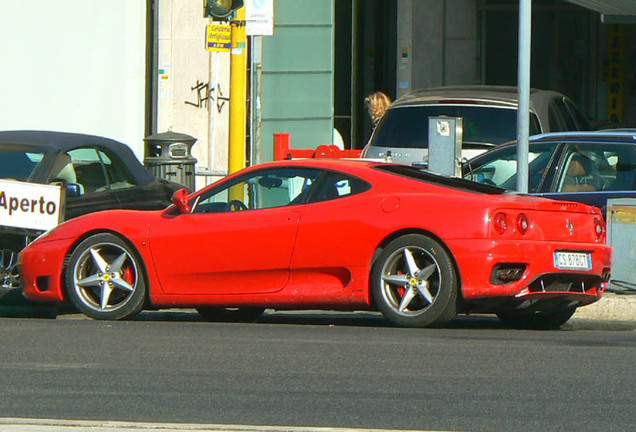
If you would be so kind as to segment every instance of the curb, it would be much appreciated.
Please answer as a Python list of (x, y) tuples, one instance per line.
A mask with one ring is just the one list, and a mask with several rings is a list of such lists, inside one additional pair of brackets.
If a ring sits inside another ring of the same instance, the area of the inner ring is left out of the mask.
[(561, 329), (580, 330), (636, 330), (636, 295), (632, 294), (625, 294), (605, 293), (603, 297), (598, 301), (590, 305), (578, 308), (576, 312), (573, 316)]
[(398, 432), (398, 430), (390, 429), (360, 429), (329, 427), (267, 426), (238, 425), (204, 424), (153, 423), (114, 421), (95, 421), (40, 419), (20, 418), (0, 418), (0, 427), (3, 432), (132, 432), (136, 431), (141, 432), (270, 432)]
[(605, 293), (603, 297), (598, 301), (590, 305), (578, 308), (572, 319), (589, 319), (615, 321), (636, 321), (636, 295), (632, 294), (625, 294)]

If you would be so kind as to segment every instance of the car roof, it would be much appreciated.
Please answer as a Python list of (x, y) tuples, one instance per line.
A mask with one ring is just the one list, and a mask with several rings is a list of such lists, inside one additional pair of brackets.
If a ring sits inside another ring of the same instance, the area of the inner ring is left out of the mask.
[(0, 131), (0, 141), (11, 141), (12, 143), (35, 144), (41, 146), (55, 148), (63, 152), (81, 145), (100, 145), (109, 148), (125, 145), (114, 140), (103, 137), (85, 134), (38, 130), (13, 130), (9, 131)]
[[(516, 107), (518, 103), (518, 91), (517, 87), (511, 86), (502, 86), (474, 85), (472, 86), (447, 86), (427, 88), (415, 90), (402, 97), (393, 103), (391, 107), (409, 106), (436, 103), (440, 100), (460, 100), (465, 99), (486, 104), (504, 105), (512, 107)], [(533, 102), (547, 101), (557, 96), (564, 97), (560, 93), (548, 90), (534, 89), (530, 89), (530, 97)]]
[(78, 147), (82, 147), (99, 146), (105, 148), (120, 158), (124, 164), (139, 183), (144, 184), (152, 182), (155, 178), (150, 172), (146, 170), (129, 147), (123, 143), (104, 137), (86, 134), (38, 130), (15, 130), (11, 131), (0, 131), (0, 147), (4, 143), (32, 145), (42, 148), (50, 148), (54, 154), (68, 151)]
[[(564, 142), (571, 142), (582, 143), (584, 142), (632, 145), (636, 145), (636, 130), (632, 132), (603, 130), (604, 131), (582, 131), (560, 132), (554, 132), (534, 135), (529, 137), (529, 144), (550, 144), (557, 145)], [(498, 151), (498, 149), (507, 148), (511, 146), (516, 146), (517, 141), (510, 141), (501, 144), (493, 148), (470, 159), (470, 161), (478, 161), (489, 156), (491, 151)]]
[(631, 144), (636, 144), (636, 129), (632, 132), (624, 131), (618, 131), (605, 130), (601, 131), (582, 131), (560, 132), (555, 132), (536, 135), (531, 136), (529, 141), (533, 143), (559, 141), (566, 141), (613, 142), (621, 142)]
[[(403, 171), (419, 171), (421, 180), (440, 186), (471, 192), (497, 194), (502, 194), (504, 190), (495, 186), (479, 184), (459, 177), (444, 176), (433, 172), (409, 165), (376, 161), (371, 159), (309, 158), (305, 159), (281, 160), (251, 166), (247, 170), (252, 171), (280, 166), (285, 167), (312, 168), (317, 169), (332, 170), (358, 177), (366, 181), (371, 181), (379, 176), (394, 176), (401, 177), (410, 182), (417, 181), (416, 176), (410, 175), (404, 176), (399, 173)], [(234, 175), (239, 175), (244, 171), (240, 171)], [(398, 182), (395, 178), (392, 182)], [(372, 169), (376, 167), (381, 169)]]

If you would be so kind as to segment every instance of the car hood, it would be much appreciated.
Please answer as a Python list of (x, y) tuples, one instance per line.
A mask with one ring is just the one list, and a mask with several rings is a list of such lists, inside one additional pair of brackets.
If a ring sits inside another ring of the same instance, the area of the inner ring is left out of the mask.
[(36, 239), (34, 243), (38, 243), (51, 241), (72, 240), (82, 238), (86, 233), (105, 232), (111, 232), (116, 234), (120, 234), (130, 239), (143, 238), (147, 237), (148, 229), (153, 220), (163, 217), (166, 210), (145, 211), (133, 210), (107, 210), (88, 214), (69, 220), (46, 232), (41, 236)]

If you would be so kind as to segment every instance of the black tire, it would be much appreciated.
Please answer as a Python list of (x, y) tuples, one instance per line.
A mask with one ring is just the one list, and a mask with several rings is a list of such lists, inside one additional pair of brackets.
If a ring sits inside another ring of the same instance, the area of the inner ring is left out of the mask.
[(371, 270), (371, 290), (376, 305), (386, 318), (395, 325), (405, 327), (444, 326), (456, 316), (457, 308), (458, 282), (453, 262), (444, 247), (435, 240), (424, 235), (410, 234), (398, 238), (392, 241), (383, 249)]
[(208, 321), (217, 322), (230, 322), (234, 321), (241, 322), (249, 322), (254, 321), (260, 317), (264, 312), (265, 308), (256, 307), (234, 308), (223, 308), (215, 307), (201, 306), (196, 308), (196, 309), (201, 316)]
[(71, 254), (66, 271), (66, 287), (67, 293), (74, 306), (80, 311), (91, 318), (101, 320), (117, 320), (131, 318), (142, 310), (146, 297), (146, 288), (145, 277), (142, 263), (136, 251), (120, 238), (111, 234), (104, 233), (91, 236), (80, 243)]
[(496, 314), (502, 322), (508, 326), (519, 329), (538, 330), (554, 330), (558, 329), (570, 319), (577, 309), (575, 308), (564, 309), (564, 310), (548, 312), (542, 312), (526, 313), (514, 311), (501, 311)]

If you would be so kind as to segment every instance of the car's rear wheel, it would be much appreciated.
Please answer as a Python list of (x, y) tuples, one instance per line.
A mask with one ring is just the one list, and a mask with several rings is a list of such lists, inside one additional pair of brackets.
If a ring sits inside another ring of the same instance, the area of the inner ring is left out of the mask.
[(106, 233), (101, 233), (87, 238), (76, 247), (70, 257), (66, 272), (66, 282), (67, 292), (72, 302), (77, 309), (86, 315), (95, 319), (110, 320), (127, 319), (139, 313), (143, 307), (146, 295), (146, 287), (142, 263), (135, 250), (119, 237)]
[(266, 308), (256, 307), (232, 308), (225, 308), (201, 306), (196, 308), (199, 314), (205, 319), (209, 321), (217, 322), (221, 321), (225, 322), (230, 321), (236, 321), (247, 322), (257, 320), (264, 312)]
[(438, 326), (446, 324), (456, 316), (458, 283), (453, 263), (448, 253), (440, 243), (428, 236), (412, 234), (400, 237), (390, 242), (383, 250), (374, 264), (371, 273), (371, 287), (376, 306), (393, 324), (406, 327), (415, 327)]
[(520, 329), (549, 330), (553, 330), (558, 329), (568, 321), (576, 311), (576, 308), (570, 308), (559, 311), (545, 312), (537, 312), (531, 313), (515, 311), (501, 311), (496, 314), (502, 322), (508, 326)]

